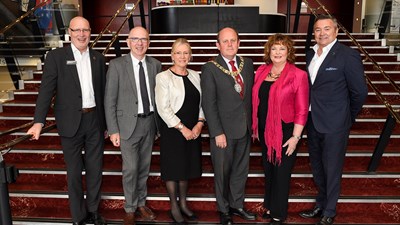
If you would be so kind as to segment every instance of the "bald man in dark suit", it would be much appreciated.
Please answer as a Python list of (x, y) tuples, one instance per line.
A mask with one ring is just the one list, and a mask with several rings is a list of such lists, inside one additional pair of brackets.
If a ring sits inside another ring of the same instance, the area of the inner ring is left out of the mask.
[[(71, 38), (71, 45), (66, 47), (53, 50), (48, 53), (45, 62), (45, 66), (35, 110), (34, 125), (26, 132), (33, 135), (32, 139), (38, 139), (46, 118), (53, 96), (55, 96), (54, 109), (58, 132), (60, 136), (67, 172), (68, 194), (73, 224), (80, 225), (91, 223), (98, 225), (107, 224), (98, 212), (98, 208), (101, 196), (100, 191), (102, 180), (102, 172), (104, 145), (104, 139), (106, 127), (103, 102), (106, 82), (105, 71), (105, 60), (102, 54), (88, 48), (91, 30), (88, 21), (82, 17), (76, 17), (71, 20), (68, 31)], [(85, 202), (82, 180), (82, 173), (85, 169), (86, 189), (86, 200)], [(85, 153), (82, 160), (82, 149), (84, 149)]]

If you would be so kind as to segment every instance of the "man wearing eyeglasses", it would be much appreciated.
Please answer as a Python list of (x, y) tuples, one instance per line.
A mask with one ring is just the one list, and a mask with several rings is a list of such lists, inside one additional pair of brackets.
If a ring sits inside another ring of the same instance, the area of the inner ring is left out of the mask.
[(107, 77), (105, 99), (105, 111), (108, 130), (111, 141), (115, 147), (120, 147), (123, 163), (122, 161), (123, 186), (125, 201), (124, 207), (126, 214), (124, 218), (124, 225), (130, 225), (135, 224), (135, 214), (139, 215), (144, 220), (154, 220), (156, 216), (145, 204), (147, 195), (147, 188), (146, 184), (149, 173), (153, 145), (156, 132), (156, 123), (157, 113), (154, 99), (155, 77), (161, 70), (161, 63), (152, 57), (146, 55), (150, 40), (147, 30), (142, 27), (135, 27), (130, 31), (129, 36), (126, 41), (131, 53), (124, 56), (111, 60), (108, 68)]
[[(34, 125), (26, 132), (32, 135), (32, 139), (38, 140), (54, 95), (55, 96), (54, 111), (58, 132), (60, 136), (67, 172), (68, 195), (73, 224), (80, 225), (91, 223), (97, 225), (106, 225), (105, 219), (97, 212), (101, 196), (100, 191), (102, 180), (102, 169), (104, 145), (104, 136), (106, 128), (103, 103), (105, 87), (105, 60), (102, 54), (88, 48), (90, 37), (90, 24), (84, 17), (76, 17), (71, 20), (68, 31), (71, 38), (71, 45), (51, 51), (47, 54), (45, 65), (34, 116)], [(82, 180), (82, 170), (86, 172), (86, 200), (85, 202)], [(82, 147), (85, 153), (82, 157)]]

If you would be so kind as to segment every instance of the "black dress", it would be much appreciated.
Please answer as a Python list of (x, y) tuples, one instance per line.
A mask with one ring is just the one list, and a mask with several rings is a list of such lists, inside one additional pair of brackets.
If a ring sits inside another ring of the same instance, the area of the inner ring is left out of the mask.
[[(186, 140), (180, 131), (174, 128), (168, 128), (165, 122), (161, 120), (161, 127), (160, 131), (161, 135), (160, 140), (160, 150), (161, 178), (165, 181), (177, 181), (200, 177), (202, 172), (201, 165), (201, 137), (194, 140)], [(191, 129), (198, 123), (200, 99), (200, 93), (187, 77), (188, 76), (181, 76), (175, 73), (173, 74), (180, 77), (183, 79), (185, 90), (185, 96), (183, 105), (176, 114), (187, 128)]]

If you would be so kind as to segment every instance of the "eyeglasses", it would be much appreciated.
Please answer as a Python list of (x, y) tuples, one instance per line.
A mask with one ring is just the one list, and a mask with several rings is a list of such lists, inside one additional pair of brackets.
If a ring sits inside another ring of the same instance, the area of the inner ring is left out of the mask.
[(140, 38), (136, 37), (132, 37), (130, 38), (126, 38), (129, 39), (131, 42), (136, 43), (139, 41), (143, 42), (141, 43), (146, 43), (150, 40), (147, 38)]
[(185, 57), (189, 55), (191, 53), (187, 52), (174, 52), (173, 54), (182, 56), (186, 56)]
[(69, 28), (72, 32), (77, 33), (81, 33), (81, 32), (85, 33), (89, 33), (91, 31), (90, 27), (89, 29), (75, 29)]

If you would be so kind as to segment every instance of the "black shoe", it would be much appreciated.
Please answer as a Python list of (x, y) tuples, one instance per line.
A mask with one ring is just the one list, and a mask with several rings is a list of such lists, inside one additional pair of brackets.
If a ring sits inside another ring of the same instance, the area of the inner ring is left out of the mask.
[(184, 225), (188, 224), (183, 220), (184, 221), (179, 221), (179, 222), (175, 219), (171, 211), (168, 212), (168, 213), (170, 217), (174, 222), (174, 224)]
[(315, 224), (318, 225), (333, 225), (333, 217), (331, 217), (323, 216), (319, 222)]
[(227, 213), (222, 213), (221, 211), (220, 216), (220, 221), (222, 225), (233, 225), (233, 223), (230, 215), (227, 211)]
[(191, 221), (195, 221), (199, 219), (197, 215), (194, 213), (191, 215), (186, 214), (183, 210), (181, 210), (181, 214), (185, 217), (186, 217), (187, 220)]
[(282, 225), (282, 222), (279, 220), (277, 220), (271, 219), (271, 222), (266, 225)]
[(266, 219), (272, 219), (271, 215), (269, 213), (265, 212), (264, 212), (262, 216), (262, 219), (268, 220)]
[(321, 217), (322, 213), (323, 210), (320, 208), (316, 206), (313, 210), (304, 211), (299, 213), (300, 216), (304, 218), (316, 218)]
[(95, 212), (89, 212), (85, 222), (88, 223), (94, 224), (97, 225), (107, 225), (106, 221), (105, 220), (99, 213)]
[(82, 222), (73, 222), (73, 225), (86, 225), (86, 223), (81, 221)]
[(79, 222), (73, 222), (73, 225), (86, 225), (86, 219), (83, 220)]
[(284, 223), (280, 220), (272, 218), (270, 222), (271, 223), (266, 224), (269, 225), (286, 225), (286, 223)]
[(230, 208), (230, 213), (234, 215), (236, 215), (240, 217), (245, 220), (255, 220), (256, 218), (256, 214), (255, 214), (247, 211), (243, 208)]

